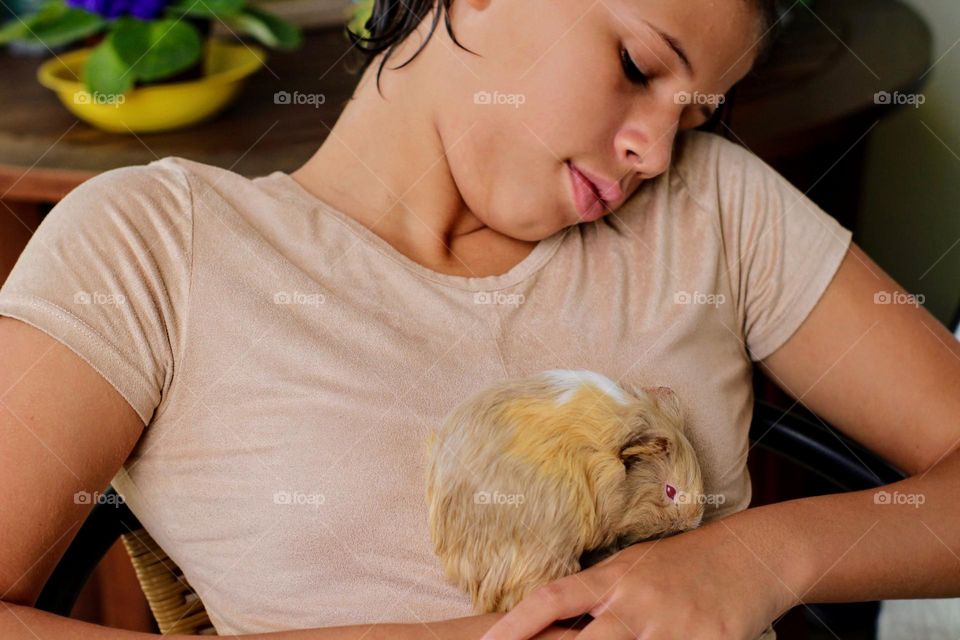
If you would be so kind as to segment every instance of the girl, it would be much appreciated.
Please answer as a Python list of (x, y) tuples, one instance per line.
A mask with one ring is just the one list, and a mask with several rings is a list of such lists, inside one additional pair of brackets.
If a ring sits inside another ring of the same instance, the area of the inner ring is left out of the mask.
[[(444, 0), (440, 2), (377, 1), (371, 23), (370, 60), (351, 100), (317, 152), (299, 169), (247, 179), (228, 170), (176, 157), (106, 172), (76, 188), (48, 215), (0, 292), (0, 343), (6, 364), (0, 371), (0, 485), (0, 636), (7, 638), (139, 638), (33, 610), (38, 592), (91, 505), (78, 497), (113, 484), (148, 530), (184, 571), (221, 634), (274, 638), (554, 638), (573, 635), (552, 622), (591, 613), (579, 639), (758, 638), (788, 608), (807, 602), (960, 595), (957, 486), (960, 482), (960, 348), (926, 310), (902, 302), (902, 290), (856, 246), (847, 231), (748, 151), (699, 128), (759, 57), (774, 14), (761, 0)], [(429, 543), (423, 487), (423, 437), (460, 399), (499, 379), (554, 368), (592, 370), (632, 386), (670, 386), (684, 406), (710, 500), (702, 528), (657, 542), (632, 545), (598, 565), (540, 588), (506, 615), (471, 616), (468, 598), (445, 581)], [(870, 492), (823, 496), (749, 509), (748, 442), (754, 363), (812, 410), (911, 475), (887, 490), (925, 500), (881, 502)]]

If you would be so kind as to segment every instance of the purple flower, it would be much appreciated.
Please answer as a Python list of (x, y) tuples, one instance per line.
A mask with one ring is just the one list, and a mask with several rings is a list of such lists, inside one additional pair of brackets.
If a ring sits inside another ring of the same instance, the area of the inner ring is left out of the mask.
[(167, 0), (130, 0), (130, 4), (129, 13), (142, 20), (149, 20), (159, 15), (168, 2)]
[(143, 20), (149, 20), (158, 16), (170, 0), (65, 0), (68, 5), (98, 14), (108, 19), (113, 19), (128, 14)]

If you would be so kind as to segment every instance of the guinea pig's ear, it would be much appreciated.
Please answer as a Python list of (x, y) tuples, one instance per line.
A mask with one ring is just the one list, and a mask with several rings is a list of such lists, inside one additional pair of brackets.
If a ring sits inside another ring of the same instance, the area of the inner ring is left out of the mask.
[(665, 437), (661, 436), (638, 436), (630, 440), (621, 448), (620, 455), (625, 464), (633, 462), (642, 457), (658, 457), (663, 455), (670, 450), (671, 445), (669, 440)]

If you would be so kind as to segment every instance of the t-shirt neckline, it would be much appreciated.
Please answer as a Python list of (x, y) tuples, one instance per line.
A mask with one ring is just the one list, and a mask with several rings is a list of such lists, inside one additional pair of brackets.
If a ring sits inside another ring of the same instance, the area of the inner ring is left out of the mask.
[(361, 240), (379, 252), (383, 256), (396, 262), (420, 277), (450, 287), (475, 291), (492, 291), (513, 286), (528, 278), (545, 265), (548, 260), (557, 252), (569, 228), (562, 229), (554, 234), (538, 242), (532, 251), (508, 271), (503, 274), (479, 277), (462, 276), (437, 272), (413, 260), (402, 253), (385, 240), (351, 216), (335, 208), (308, 191), (288, 173), (278, 169), (266, 177), (278, 179), (300, 201), (310, 208), (321, 209), (343, 224)]

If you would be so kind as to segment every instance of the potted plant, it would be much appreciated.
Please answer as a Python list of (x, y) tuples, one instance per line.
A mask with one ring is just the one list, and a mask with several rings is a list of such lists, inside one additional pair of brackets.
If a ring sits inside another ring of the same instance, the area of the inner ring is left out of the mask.
[(217, 20), (235, 35), (244, 34), (273, 49), (297, 49), (303, 41), (299, 27), (242, 0), (45, 0), (34, 13), (8, 21), (0, 27), (0, 44), (15, 42), (53, 49), (79, 42), (82, 47), (56, 55), (38, 68), (38, 81), (57, 92), (63, 104), (80, 118), (109, 131), (161, 131), (192, 124), (221, 110), (237, 95), (245, 78), (262, 66), (266, 59), (265, 49), (257, 45), (211, 37), (212, 23)]

